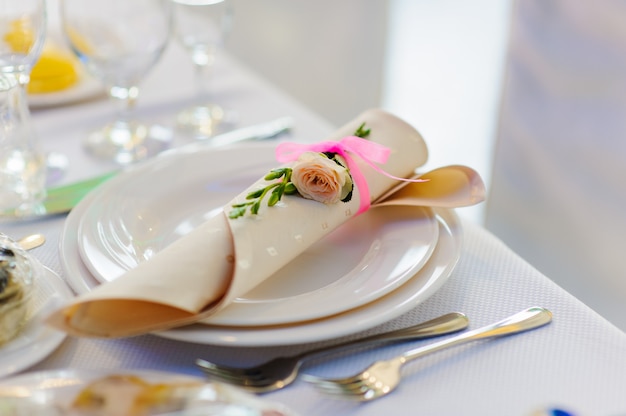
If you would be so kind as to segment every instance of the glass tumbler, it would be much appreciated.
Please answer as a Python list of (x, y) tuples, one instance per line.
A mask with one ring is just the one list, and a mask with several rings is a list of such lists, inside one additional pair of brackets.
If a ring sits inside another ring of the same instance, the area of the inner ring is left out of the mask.
[(32, 67), (38, 58), (45, 39), (46, 21), (45, 0), (0, 0), (0, 218), (12, 218), (30, 215), (38, 210), (45, 195), (46, 171), (46, 157), (40, 149), (38, 139), (33, 128), (27, 103), (26, 88), (28, 84)]

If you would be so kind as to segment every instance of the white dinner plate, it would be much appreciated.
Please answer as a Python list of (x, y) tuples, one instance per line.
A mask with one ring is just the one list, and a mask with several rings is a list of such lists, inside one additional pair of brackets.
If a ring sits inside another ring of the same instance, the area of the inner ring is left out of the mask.
[(438, 243), (431, 257), (424, 267), (411, 279), (400, 288), (373, 302), (356, 309), (325, 319), (287, 326), (244, 328), (211, 326), (198, 324), (155, 333), (166, 338), (183, 341), (215, 345), (252, 347), (261, 346), (290, 345), (323, 341), (350, 335), (367, 330), (387, 322), (409, 311), (433, 295), (448, 279), (459, 259), (462, 240), (462, 230), (457, 216), (453, 210), (436, 210), (440, 230)]
[[(48, 268), (38, 265), (42, 271), (37, 274), (34, 291), (26, 324), (17, 337), (0, 346), (0, 378), (25, 369), (37, 363), (46, 357), (56, 349), (66, 337), (66, 333), (55, 330), (44, 324), (42, 320), (48, 314), (74, 297), (70, 289), (61, 278)], [(31, 262), (37, 261), (31, 258)]]
[[(153, 255), (214, 215), (221, 215), (221, 208), (237, 194), (278, 164), (274, 160), (274, 146), (249, 146), (174, 152), (116, 177), (99, 187), (90, 199), (79, 204), (78, 246), (82, 261), (100, 283), (111, 281)], [(431, 255), (437, 243), (439, 229), (431, 208), (395, 207), (373, 209), (349, 221), (317, 243), (250, 292), (234, 300), (232, 304), (206, 321), (212, 324), (231, 326), (252, 326), (285, 324), (323, 318), (367, 304), (398, 288), (422, 268)]]
[[(228, 405), (228, 414), (239, 415), (267, 414), (289, 416), (293, 416), (297, 414), (281, 404), (252, 395), (232, 386), (211, 382), (206, 379), (171, 372), (142, 370), (85, 370), (70, 369), (27, 373), (5, 379), (0, 381), (0, 413), (12, 415), (55, 415), (76, 414), (69, 409), (80, 393), (92, 383), (110, 376), (137, 377), (142, 382), (152, 384), (181, 386), (173, 399), (177, 405), (181, 405), (181, 398), (196, 399), (184, 404), (190, 408), (183, 414), (223, 414), (225, 406)], [(120, 399), (118, 405), (124, 402)], [(184, 388), (191, 385), (196, 387)], [(167, 404), (160, 401), (160, 405)], [(109, 391), (110, 395), (116, 394)]]
[[(438, 242), (429, 260), (419, 272), (400, 288), (369, 304), (335, 316), (300, 324), (269, 327), (244, 328), (213, 326), (198, 324), (156, 333), (156, 335), (175, 340), (202, 344), (244, 347), (291, 345), (327, 340), (349, 335), (370, 329), (397, 317), (407, 312), (430, 297), (445, 283), (455, 267), (460, 256), (462, 241), (462, 229), (458, 218), (454, 210), (436, 209), (435, 213), (439, 226), (439, 235)], [(60, 259), (70, 285), (79, 293), (88, 292), (99, 284), (82, 262), (78, 254), (77, 235), (76, 231), (77, 223), (82, 214), (80, 209), (70, 212), (60, 238)]]

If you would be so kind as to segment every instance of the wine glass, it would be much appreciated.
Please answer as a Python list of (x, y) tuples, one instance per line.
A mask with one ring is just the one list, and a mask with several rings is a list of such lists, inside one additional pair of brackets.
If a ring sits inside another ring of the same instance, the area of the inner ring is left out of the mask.
[(169, 136), (162, 126), (149, 126), (134, 119), (133, 110), (139, 95), (139, 83), (160, 58), (168, 42), (172, 25), (170, 0), (106, 0), (102, 1), (60, 0), (60, 14), (63, 33), (71, 49), (90, 72), (104, 84), (111, 98), (118, 106), (117, 119), (103, 128), (93, 132), (86, 137), (85, 147), (92, 155), (121, 164), (127, 164), (142, 160), (159, 152), (168, 145)]
[(205, 139), (214, 135), (218, 128), (228, 121), (228, 114), (221, 106), (213, 102), (210, 97), (210, 86), (211, 74), (218, 50), (222, 47), (226, 37), (230, 30), (232, 21), (232, 8), (230, 0), (173, 0), (175, 21), (175, 36), (189, 54), (193, 63), (196, 88), (196, 101), (194, 105), (181, 111), (177, 117), (178, 125), (191, 133), (196, 139)]
[(38, 140), (32, 125), (27, 100), (26, 90), (30, 77), (31, 70), (39, 56), (45, 40), (46, 22), (46, 7), (45, 0), (0, 0), (0, 217), (12, 217), (26, 215), (36, 212), (38, 207), (45, 196), (46, 159), (39, 147)]

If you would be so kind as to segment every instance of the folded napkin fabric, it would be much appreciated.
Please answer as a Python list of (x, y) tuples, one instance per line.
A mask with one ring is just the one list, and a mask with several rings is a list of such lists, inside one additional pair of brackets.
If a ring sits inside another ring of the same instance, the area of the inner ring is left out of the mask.
[[(47, 321), (52, 325), (75, 336), (108, 337), (120, 337), (137, 335), (202, 321), (210, 321), (210, 316), (229, 305), (233, 300), (249, 291), (295, 258), (313, 244), (384, 196), (386, 203), (394, 198), (388, 192), (398, 186), (399, 178), (414, 178), (416, 169), (425, 163), (428, 157), (426, 143), (414, 128), (395, 116), (375, 108), (365, 112), (338, 130), (324, 142), (341, 143), (344, 138), (351, 137), (363, 126), (370, 131), (365, 140), (388, 150), (388, 159), (380, 166), (348, 152), (350, 174), (354, 180), (351, 197), (343, 201), (325, 203), (305, 198), (300, 195), (283, 195), (275, 205), (269, 207), (265, 198), (258, 207), (258, 213), (252, 213), (247, 205), (242, 215), (231, 215), (239, 204), (246, 204), (248, 195), (268, 186), (273, 181), (261, 178), (224, 207), (223, 213), (214, 217), (114, 281), (102, 285), (90, 292), (78, 297), (70, 304), (52, 314)], [(479, 181), (475, 202), (482, 200), (482, 182)], [(420, 187), (420, 182), (404, 182), (408, 186)], [(293, 163), (282, 165), (277, 161), (277, 167), (290, 167)]]

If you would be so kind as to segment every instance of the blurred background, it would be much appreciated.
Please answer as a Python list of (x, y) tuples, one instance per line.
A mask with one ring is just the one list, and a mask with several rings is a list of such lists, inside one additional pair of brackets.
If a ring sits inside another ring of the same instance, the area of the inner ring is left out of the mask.
[[(232, 0), (235, 12), (232, 34), (225, 45), (230, 53), (305, 104), (336, 126), (342, 125), (369, 107), (380, 107), (395, 113), (415, 126), (427, 141), (430, 151), (429, 168), (450, 164), (463, 164), (474, 167), (488, 183), (489, 177), (498, 99), (501, 82), (508, 31), (510, 0), (437, 0), (318, 0), (311, 2), (284, 0), (266, 0), (260, 1)], [(478, 206), (460, 209), (461, 214), (483, 222), (484, 204)]]

